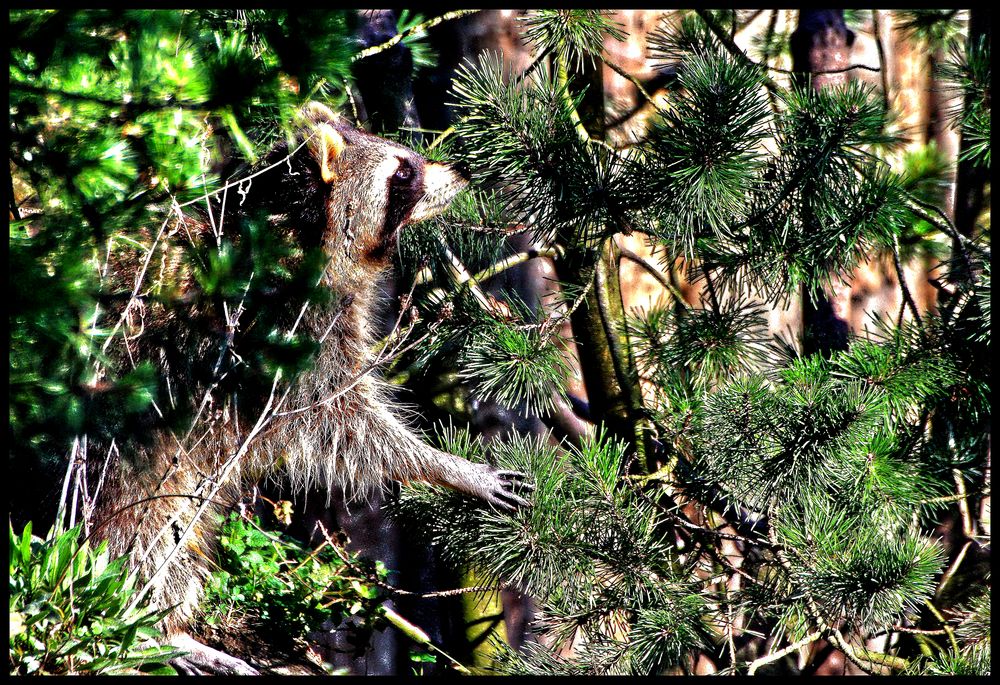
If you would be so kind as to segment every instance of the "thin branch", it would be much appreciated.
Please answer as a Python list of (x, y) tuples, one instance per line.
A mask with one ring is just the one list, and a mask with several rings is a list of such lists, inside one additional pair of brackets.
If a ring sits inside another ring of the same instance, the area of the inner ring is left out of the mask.
[(916, 628), (898, 625), (892, 625), (892, 631), (918, 635), (941, 636), (946, 635), (947, 631), (943, 629), (932, 630)]
[[(702, 18), (716, 37), (730, 53), (749, 64), (761, 70), (768, 70), (787, 75), (794, 75), (804, 73), (759, 63), (750, 58), (725, 32), (705, 10), (696, 10), (697, 15)], [(860, 64), (853, 64), (846, 67), (836, 69), (805, 72), (814, 75), (837, 74), (857, 69), (875, 72), (882, 70), (878, 67)], [(768, 78), (765, 85), (774, 86), (774, 82)]]
[(450, 249), (443, 236), (438, 236), (440, 247), (448, 261), (448, 271), (454, 282), (459, 286), (466, 285), (475, 299), (485, 311), (492, 312), (493, 308), (488, 299), (477, 282), (464, 265)]
[[(432, 150), (438, 146), (448, 137), (456, 131), (456, 125), (452, 125), (439, 134), (430, 144), (427, 149)], [(459, 124), (464, 123), (467, 118), (467, 116), (458, 122)]]
[(473, 14), (480, 11), (479, 9), (463, 9), (452, 11), (425, 21), (397, 34), (384, 43), (364, 49), (352, 57), (352, 62), (356, 62), (389, 49), (418, 32), (424, 32), (446, 21)]
[(721, 311), (714, 284), (711, 278), (709, 268), (703, 263), (702, 266), (702, 270), (705, 277), (707, 287), (710, 298), (710, 302), (716, 314), (720, 314)]
[(945, 573), (942, 577), (935, 595), (935, 599), (940, 598), (944, 591), (953, 578), (964, 559), (968, 550), (972, 544), (971, 540), (967, 541)]
[[(894, 236), (892, 253), (893, 261), (904, 303), (911, 309), (912, 314), (920, 329), (923, 330), (923, 323), (916, 305), (912, 297), (905, 278), (899, 255), (899, 244), (898, 237)], [(900, 322), (902, 322), (902, 313), (901, 311)]]
[(657, 282), (675, 297), (679, 302), (684, 303), (685, 301), (683, 296), (679, 291), (659, 269), (649, 261), (626, 247), (622, 247), (619, 243), (618, 248), (621, 256), (639, 265), (658, 281)]
[(177, 101), (166, 103), (158, 103), (140, 100), (129, 100), (109, 98), (35, 85), (17, 81), (11, 81), (8, 86), (14, 90), (20, 90), (38, 95), (58, 97), (76, 101), (100, 104), (110, 107), (118, 107), (132, 111), (147, 110), (172, 110), (181, 109), (197, 111), (204, 111), (212, 109), (213, 105), (209, 102), (197, 103), (188, 103)]
[(940, 503), (956, 502), (975, 495), (981, 495), (985, 497), (991, 496), (991, 487), (986, 487), (981, 489), (954, 495), (950, 495), (930, 498), (919, 502), (920, 505), (924, 505)]
[[(257, 421), (240, 446), (223, 464), (211, 478), (205, 478), (196, 490), (195, 495), (207, 484), (214, 482), (208, 494), (195, 512), (190, 521), (177, 539), (173, 547), (129, 605), (127, 612), (134, 610), (145, 596), (158, 581), (180, 549), (187, 545), (187, 541), (194, 527), (200, 520), (205, 511), (218, 492), (228, 481), (228, 477), (249, 449), (250, 445), (256, 437), (273, 418), (273, 409), (279, 408), (285, 396), (275, 402), (277, 388), (282, 376), (282, 371), (280, 367), (275, 373), (268, 399)], [(155, 539), (149, 545), (155, 544)]]
[(632, 83), (643, 97), (647, 101), (659, 112), (663, 115), (667, 113), (647, 91), (640, 81), (634, 76), (625, 71), (623, 68), (613, 63), (601, 52), (598, 56), (602, 62), (616, 73)]
[(296, 153), (304, 147), (318, 132), (315, 131), (302, 141), (299, 145), (280, 160), (247, 176), (228, 183), (216, 190), (211, 192), (206, 192), (205, 197), (201, 197), (182, 203), (174, 205), (175, 209), (180, 209), (202, 201), (206, 201), (208, 197), (217, 195), (221, 192), (226, 191), (231, 188), (239, 188), (246, 182), (281, 165), (288, 163)]
[(884, 108), (887, 113), (890, 111), (890, 89), (886, 56), (881, 33), (880, 16), (878, 10), (872, 9), (872, 18), (874, 38), (880, 65), (880, 78), (881, 82)]
[(556, 65), (557, 87), (561, 92), (565, 103), (569, 111), (570, 119), (573, 124), (579, 138), (584, 142), (588, 144), (592, 142), (589, 132), (587, 131), (577, 110), (573, 105), (572, 100), (572, 96), (569, 89), (569, 75), (565, 62), (558, 54), (556, 57)]
[(403, 632), (406, 636), (449, 660), (456, 671), (466, 675), (472, 675), (471, 671), (457, 660), (435, 644), (427, 634), (421, 629), (404, 618), (399, 614), (389, 607), (383, 605), (384, 614), (387, 620)]
[(948, 623), (947, 620), (929, 599), (924, 601), (924, 603), (935, 617), (941, 622), (942, 628), (948, 637), (952, 647), (957, 654), (961, 651), (955, 636), (954, 631)]
[(782, 649), (759, 658), (751, 663), (747, 671), (747, 675), (754, 675), (760, 667), (773, 662), (793, 652), (797, 651), (803, 647), (821, 638), (823, 634), (818, 631), (810, 634), (804, 638), (793, 643)]
[[(908, 208), (918, 217), (926, 221), (959, 243), (963, 250), (962, 254), (964, 262), (969, 263), (968, 255), (963, 251), (966, 249), (974, 251), (986, 260), (990, 259), (991, 251), (981, 247), (972, 240), (959, 232), (950, 219), (940, 208), (916, 198), (912, 194), (908, 194), (907, 199), (917, 207), (912, 206)], [(938, 221), (921, 209), (932, 211), (939, 215), (944, 221)]]
[(308, 556), (313, 557), (322, 547), (329, 546), (343, 563), (352, 571), (362, 577), (368, 582), (379, 587), (392, 596), (402, 596), (428, 599), (457, 596), (470, 593), (489, 592), (496, 592), (512, 588), (504, 583), (498, 586), (479, 586), (458, 588), (449, 590), (426, 592), (418, 592), (401, 589), (385, 581), (355, 564), (346, 550), (331, 537), (322, 522), (318, 521), (316, 525), (319, 529), (324, 539), (323, 543)]
[(956, 485), (957, 494), (963, 496), (957, 502), (962, 519), (963, 527), (963, 533), (967, 539), (971, 539), (975, 537), (975, 527), (973, 523), (970, 509), (968, 505), (968, 498), (963, 475), (959, 469), (952, 469), (953, 479)]
[(490, 279), (513, 267), (536, 258), (545, 257), (553, 259), (557, 258), (561, 252), (560, 248), (552, 247), (546, 248), (532, 248), (525, 251), (514, 254), (487, 267), (470, 278), (470, 280), (478, 284)]

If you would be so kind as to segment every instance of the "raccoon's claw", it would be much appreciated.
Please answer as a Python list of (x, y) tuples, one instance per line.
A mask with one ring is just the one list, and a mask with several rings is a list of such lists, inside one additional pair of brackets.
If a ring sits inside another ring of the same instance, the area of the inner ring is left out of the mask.
[(515, 490), (529, 492), (535, 489), (534, 485), (525, 481), (527, 475), (518, 471), (504, 470), (493, 470), (493, 474), (495, 481), (486, 499), (494, 506), (504, 511), (511, 512), (515, 511), (520, 507), (530, 508), (533, 504), (528, 500), (516, 494)]

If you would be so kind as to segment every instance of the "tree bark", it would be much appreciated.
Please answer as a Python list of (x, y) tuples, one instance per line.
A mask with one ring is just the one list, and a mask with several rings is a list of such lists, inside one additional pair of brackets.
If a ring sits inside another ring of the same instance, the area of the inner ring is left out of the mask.
[[(846, 84), (849, 78), (849, 72), (826, 73), (846, 68), (850, 63), (850, 49), (855, 36), (844, 23), (843, 10), (800, 10), (798, 24), (790, 39), (794, 76), (796, 86), (819, 89)], [(849, 326), (844, 316), (845, 299), (829, 292), (813, 294), (806, 286), (801, 291), (802, 305), (803, 351), (806, 355), (818, 352), (828, 357), (833, 351), (847, 349)], [(807, 226), (816, 220), (808, 216), (803, 218)]]
[[(956, 186), (954, 208), (954, 219), (957, 230), (966, 237), (973, 237), (976, 222), (984, 207), (985, 187), (989, 180), (989, 167), (978, 166), (971, 160), (962, 158), (970, 148), (970, 144), (966, 137), (962, 135), (959, 150), (959, 159), (956, 178)], [(968, 51), (973, 45), (981, 40), (990, 41), (989, 17), (986, 9), (979, 7), (970, 10), (970, 16), (966, 46)], [(967, 112), (973, 103), (973, 96), (966, 95), (963, 107)]]

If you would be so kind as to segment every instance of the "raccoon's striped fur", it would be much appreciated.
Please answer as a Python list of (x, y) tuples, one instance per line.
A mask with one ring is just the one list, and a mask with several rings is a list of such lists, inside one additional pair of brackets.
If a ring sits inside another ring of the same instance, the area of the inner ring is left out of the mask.
[[(113, 554), (129, 553), (144, 582), (150, 579), (153, 602), (160, 607), (177, 606), (165, 623), (169, 633), (184, 629), (196, 607), (208, 570), (215, 523), (212, 508), (230, 503), (241, 494), (245, 482), (283, 469), (297, 489), (338, 486), (355, 495), (367, 494), (391, 480), (432, 482), (470, 493), (506, 510), (528, 504), (514, 490), (531, 488), (519, 474), (472, 463), (428, 446), (404, 424), (386, 386), (371, 373), (373, 333), (372, 308), (378, 300), (379, 277), (386, 269), (401, 226), (439, 214), (466, 182), (450, 167), (425, 160), (410, 149), (356, 130), (324, 106), (313, 103), (303, 110), (300, 139), (276, 146), (264, 164), (280, 162), (292, 151), (298, 151), (252, 184), (246, 201), (263, 203), (271, 213), (285, 215), (282, 222), (304, 246), (321, 247), (329, 261), (321, 282), (334, 292), (330, 305), (301, 308), (298, 304), (276, 301), (272, 306), (285, 309), (286, 324), (322, 343), (313, 368), (292, 383), (276, 385), (270, 397), (258, 391), (252, 396), (211, 379), (195, 379), (191, 349), (208, 360), (219, 353), (224, 335), (207, 336), (174, 313), (152, 303), (131, 302), (128, 354), (157, 363), (169, 383), (170, 402), (190, 402), (189, 413), (200, 417), (192, 434), (179, 436), (158, 426), (145, 445), (125, 447), (109, 464), (96, 505), (94, 522), (98, 537), (109, 539)], [(161, 241), (161, 257), (150, 264), (151, 281), (180, 282), (179, 289), (193, 288), (191, 279), (180, 276), (167, 238)], [(178, 242), (190, 238), (194, 222), (171, 231)], [(208, 225), (196, 225), (194, 239), (213, 240)], [(267, 423), (256, 423), (262, 414), (272, 413), (278, 398), (282, 406)], [(101, 478), (95, 463), (90, 483)]]

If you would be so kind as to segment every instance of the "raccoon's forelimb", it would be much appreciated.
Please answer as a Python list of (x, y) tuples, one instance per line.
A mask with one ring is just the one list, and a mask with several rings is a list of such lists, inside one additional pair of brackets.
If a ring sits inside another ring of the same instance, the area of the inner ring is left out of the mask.
[(258, 671), (243, 660), (212, 648), (199, 642), (186, 633), (177, 633), (170, 637), (170, 644), (186, 652), (184, 655), (171, 660), (170, 664), (180, 673), (186, 675), (261, 675)]
[(360, 390), (366, 401), (366, 420), (373, 435), (384, 441), (391, 451), (385, 453), (384, 476), (401, 482), (418, 481), (445, 486), (484, 500), (496, 507), (508, 511), (513, 511), (519, 506), (531, 506), (529, 501), (518, 495), (516, 491), (530, 491), (535, 487), (525, 481), (526, 475), (516, 471), (500, 470), (486, 464), (478, 464), (431, 447), (405, 426), (391, 409), (391, 403), (385, 400), (386, 386), (377, 380), (370, 379)]
[(445, 486), (484, 500), (502, 510), (511, 511), (520, 506), (530, 506), (530, 502), (517, 493), (535, 489), (522, 473), (471, 462), (429, 446), (399, 419), (402, 409), (393, 405), (386, 384), (367, 375), (348, 392), (314, 410), (309, 416), (298, 416), (292, 434), (297, 436), (297, 443), (289, 444), (287, 438), (274, 447), (282, 453), (287, 473), (297, 488), (307, 489), (317, 484), (328, 489), (333, 485), (344, 485), (361, 495), (373, 485), (392, 479), (403, 482), (419, 481)]

